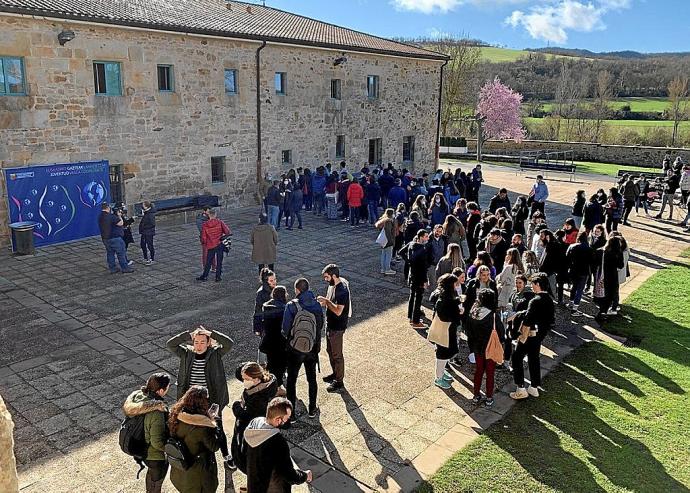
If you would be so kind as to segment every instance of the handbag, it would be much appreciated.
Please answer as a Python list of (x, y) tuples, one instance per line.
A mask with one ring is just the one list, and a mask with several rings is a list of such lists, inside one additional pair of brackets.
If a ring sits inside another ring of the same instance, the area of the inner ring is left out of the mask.
[(378, 236), (375, 241), (381, 248), (385, 248), (386, 244), (387, 246), (388, 240), (385, 232), (385, 228), (386, 227), (382, 228)]
[(503, 355), (504, 351), (496, 330), (496, 316), (494, 312), (493, 328), (486, 348), (485, 355), (486, 358), (494, 361), (499, 365), (503, 363), (504, 361)]
[(232, 240), (230, 235), (223, 235), (220, 239), (222, 245), (225, 252), (226, 253), (228, 253), (232, 245)]
[(449, 332), (450, 322), (445, 322), (441, 320), (437, 315), (434, 315), (432, 322), (428, 331), (427, 340), (435, 344), (445, 347), (449, 347)]
[(602, 252), (602, 261), (601, 266), (595, 278), (595, 282), (593, 290), (593, 297), (598, 298), (605, 298), (604, 273), (604, 255)]

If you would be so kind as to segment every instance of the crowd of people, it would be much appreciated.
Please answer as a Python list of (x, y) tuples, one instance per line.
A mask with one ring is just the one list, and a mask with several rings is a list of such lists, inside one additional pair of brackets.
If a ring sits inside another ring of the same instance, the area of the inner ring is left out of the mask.
[[(483, 180), (480, 164), (469, 173), (438, 170), (421, 176), (390, 166), (365, 167), (351, 174), (344, 162), (336, 172), (326, 165), (315, 170), (292, 170), (266, 187), (264, 207), (251, 234), (252, 260), (258, 265), (260, 286), (256, 293), (253, 328), (266, 362), (252, 361), (239, 365), (234, 376), (245, 385), (241, 397), (230, 406), (236, 420), (230, 444), (222, 427), (222, 413), (230, 403), (222, 359), (234, 342), (224, 334), (199, 327), (171, 338), (167, 348), (181, 360), (177, 383), (177, 402), (168, 410), (163, 399), (171, 382), (167, 374), (152, 374), (145, 386), (128, 397), (123, 409), (128, 418), (142, 417), (146, 443), (147, 491), (157, 492), (171, 465), (170, 479), (179, 491), (215, 491), (219, 483), (214, 453), (220, 449), (226, 471), (242, 470), (247, 476), (249, 492), (289, 491), (291, 485), (311, 480), (311, 472), (297, 469), (290, 459), (290, 450), (278, 429), (289, 428), (296, 418), (296, 384), (302, 366), (308, 386), (306, 414), (313, 418), (319, 413), (317, 367), (323, 337), (332, 372), (323, 378), (329, 393), (345, 389), (344, 334), (353, 311), (350, 286), (335, 263), (327, 265), (321, 273), (327, 288), (324, 296), (317, 296), (308, 279), (299, 278), (291, 290), (279, 284), (275, 264), (279, 227), (302, 227), (302, 211), (348, 222), (353, 228), (365, 222), (377, 231), (381, 275), (402, 273), (409, 290), (407, 317), (411, 328), (425, 334), (435, 347), (433, 382), (439, 389), (450, 390), (457, 367), (469, 364), (473, 367), (473, 404), (493, 407), (495, 370), (511, 371), (516, 388), (509, 396), (517, 400), (539, 396), (541, 384), (540, 350), (543, 340), (554, 326), (558, 304), (566, 316), (583, 317), (582, 303), (587, 296), (597, 308), (595, 318), (602, 323), (620, 311), (619, 285), (627, 278), (630, 249), (618, 226), (629, 225), (631, 210), (648, 209), (644, 177), (625, 176), (617, 186), (588, 195), (582, 189), (576, 192), (569, 218), (555, 225), (547, 214), (548, 184), (538, 175), (528, 194), (511, 201), (505, 188), (499, 189), (483, 210), (478, 199)], [(201, 212), (197, 222), (202, 248), (203, 282), (212, 271), (221, 280), (223, 255), (231, 229), (209, 207)], [(154, 259), (155, 208), (147, 202), (141, 245), (145, 258)], [(101, 222), (112, 230), (122, 227), (120, 216), (105, 208)], [(111, 272), (117, 268), (110, 254), (119, 255), (120, 245), (104, 236)], [(467, 362), (458, 354), (465, 343), (470, 354)], [(119, 261), (123, 273), (129, 269), (126, 253)], [(526, 381), (523, 363), (526, 358), (530, 378)]]

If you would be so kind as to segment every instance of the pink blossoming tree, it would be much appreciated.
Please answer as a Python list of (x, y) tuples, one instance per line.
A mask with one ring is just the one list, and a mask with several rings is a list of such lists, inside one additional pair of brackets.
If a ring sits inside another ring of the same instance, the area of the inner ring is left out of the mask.
[(514, 91), (503, 83), (497, 77), (491, 82), (487, 82), (480, 90), (477, 110), (480, 121), (481, 129), (479, 142), (483, 143), (490, 139), (512, 139), (519, 142), (525, 138), (526, 132), (521, 123), (520, 107), (523, 97), (520, 93)]

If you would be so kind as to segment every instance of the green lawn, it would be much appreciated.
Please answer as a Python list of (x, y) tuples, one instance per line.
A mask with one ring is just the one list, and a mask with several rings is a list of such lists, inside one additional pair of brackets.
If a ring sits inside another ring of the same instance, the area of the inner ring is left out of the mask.
[(690, 402), (690, 266), (674, 265), (657, 273), (627, 300), (619, 320), (608, 323), (605, 330), (641, 340), (639, 347), (628, 348), (606, 343), (590, 343), (577, 349), (545, 379), (542, 397), (517, 403), (503, 420), (488, 429), (486, 433), (450, 459), (419, 491), (440, 493), (471, 492), (690, 492), (690, 421), (688, 413)]
[[(649, 120), (604, 120), (605, 124), (613, 127), (620, 128), (626, 127), (636, 129), (634, 130), (642, 131), (646, 128), (653, 128), (658, 127), (667, 128), (671, 130), (673, 126), (673, 122), (669, 120), (661, 120), (657, 121)], [(542, 119), (541, 118), (525, 117), (523, 119), (526, 124), (540, 124)], [(680, 128), (685, 129), (690, 129), (690, 121), (684, 121), (680, 123)]]
[[(610, 103), (610, 107), (613, 109), (619, 109), (625, 105), (629, 105), (632, 112), (663, 112), (667, 107), (668, 109), (669, 102), (668, 98), (653, 98), (631, 97), (619, 98)], [(552, 111), (554, 105), (550, 102), (543, 102), (542, 109), (547, 112)], [(591, 99), (587, 101), (593, 102)]]
[[(574, 161), (576, 165), (578, 173), (595, 174), (604, 175), (613, 177), (617, 176), (618, 170), (624, 169), (633, 172), (659, 173), (658, 169), (608, 163)], [(442, 161), (458, 165), (475, 165), (474, 161), (469, 161), (445, 159)], [(517, 163), (498, 162), (487, 160), (491, 164), (515, 168), (519, 168)]]

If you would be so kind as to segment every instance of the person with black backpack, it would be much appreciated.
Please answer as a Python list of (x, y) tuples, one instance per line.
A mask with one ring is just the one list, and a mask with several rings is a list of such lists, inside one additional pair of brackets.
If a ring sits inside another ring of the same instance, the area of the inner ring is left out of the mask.
[(172, 468), (170, 476), (171, 482), (180, 493), (210, 493), (216, 491), (219, 483), (215, 452), (220, 448), (222, 429), (217, 426), (218, 404), (210, 404), (208, 390), (201, 386), (192, 386), (171, 409), (168, 421), (170, 436), (165, 448), (167, 458)]
[[(282, 326), (282, 332), (287, 342), (287, 375), (286, 390), (287, 396), (294, 409), (296, 401), (296, 382), (300, 369), (303, 363), (308, 383), (309, 400), (308, 413), (309, 417), (315, 417), (317, 412), (317, 389), (316, 372), (321, 344), (322, 331), (324, 323), (323, 311), (310, 287), (308, 280), (300, 277), (294, 284), (296, 298), (286, 304)], [(293, 414), (290, 423), (296, 418)]]
[(128, 396), (123, 406), (123, 411), (126, 417), (120, 432), (120, 445), (124, 452), (133, 456), (142, 468), (142, 461), (148, 468), (145, 481), (146, 487), (146, 493), (160, 493), (168, 468), (164, 451), (167, 435), (167, 407), (163, 400), (169, 389), (171, 378), (167, 373), (155, 373), (148, 377), (146, 384)]

